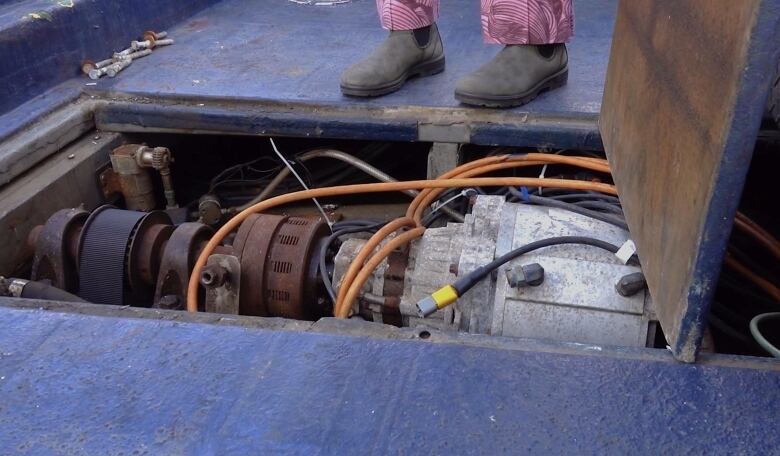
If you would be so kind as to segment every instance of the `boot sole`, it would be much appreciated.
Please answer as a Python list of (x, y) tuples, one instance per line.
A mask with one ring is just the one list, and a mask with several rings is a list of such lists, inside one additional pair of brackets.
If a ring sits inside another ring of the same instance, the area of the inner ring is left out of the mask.
[(462, 103), (477, 106), (495, 108), (504, 108), (521, 106), (533, 100), (541, 94), (548, 91), (566, 85), (568, 78), (568, 67), (545, 79), (531, 89), (521, 94), (507, 96), (489, 97), (455, 91), (455, 99)]
[(399, 90), (410, 78), (431, 76), (443, 72), (445, 68), (445, 58), (443, 57), (438, 60), (428, 62), (424, 62), (413, 67), (397, 79), (386, 85), (380, 87), (364, 88), (341, 85), (341, 90), (344, 95), (355, 97), (376, 97), (388, 94)]

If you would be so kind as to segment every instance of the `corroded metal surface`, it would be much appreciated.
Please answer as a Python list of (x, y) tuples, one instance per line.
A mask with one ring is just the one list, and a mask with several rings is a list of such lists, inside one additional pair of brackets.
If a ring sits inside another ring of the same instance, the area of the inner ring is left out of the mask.
[(233, 252), (241, 261), (241, 281), (247, 285), (242, 287), (240, 298), (242, 315), (277, 316), (299, 319), (312, 319), (318, 317), (317, 302), (317, 265), (315, 255), (317, 243), (327, 235), (327, 225), (318, 218), (293, 217), (264, 214), (250, 216), (241, 224), (233, 244)]

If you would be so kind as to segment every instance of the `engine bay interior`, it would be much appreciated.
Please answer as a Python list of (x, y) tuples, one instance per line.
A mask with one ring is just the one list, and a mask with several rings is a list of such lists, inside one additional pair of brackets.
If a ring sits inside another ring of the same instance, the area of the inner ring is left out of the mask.
[[(629, 231), (604, 153), (584, 150), (544, 150), (447, 144), (316, 140), (241, 136), (95, 133), (71, 146), (5, 190), (3, 227), (20, 241), (5, 251), (0, 292), (5, 296), (311, 321), (331, 317), (420, 329), (420, 336), (434, 330), (612, 346), (665, 348), (666, 344)], [(710, 315), (702, 350), (725, 353), (766, 355), (750, 334), (749, 322), (755, 315), (773, 310), (779, 297), (777, 260), (780, 250), (772, 232), (778, 231), (765, 174), (777, 164), (771, 139), (759, 142)], [(74, 171), (61, 163), (76, 165), (79, 176), (89, 175), (88, 185), (72, 186)], [(47, 187), (32, 193), (31, 189), (45, 180)]]

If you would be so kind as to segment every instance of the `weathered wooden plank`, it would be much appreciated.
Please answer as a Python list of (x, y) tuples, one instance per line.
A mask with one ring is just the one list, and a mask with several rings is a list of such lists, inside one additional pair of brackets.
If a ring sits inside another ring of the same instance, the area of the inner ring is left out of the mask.
[(620, 0), (600, 121), (603, 140), (664, 332), (676, 357), (686, 362), (695, 359), (720, 266), (756, 138), (772, 72), (778, 58), (777, 33), (780, 6), (776, 0), (701, 0), (680, 2), (644, 0)]

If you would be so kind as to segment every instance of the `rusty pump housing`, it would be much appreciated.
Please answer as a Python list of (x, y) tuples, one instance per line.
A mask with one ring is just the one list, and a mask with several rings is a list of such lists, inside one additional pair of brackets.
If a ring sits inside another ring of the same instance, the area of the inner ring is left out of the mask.
[[(48, 221), (31, 232), (28, 243), (34, 252), (31, 280), (45, 282), (95, 303), (183, 310), (187, 295), (187, 283), (195, 261), (213, 232), (212, 228), (202, 223), (192, 222), (175, 225), (164, 211), (145, 212), (124, 210), (106, 204), (90, 213), (81, 209), (63, 209), (51, 216)], [(240, 227), (234, 237), (228, 239), (209, 260), (200, 277), (205, 292), (201, 291), (200, 311), (314, 320), (331, 312), (317, 279), (318, 267), (315, 254), (324, 238), (329, 234), (327, 224), (317, 217), (296, 217), (264, 214), (250, 217)]]

